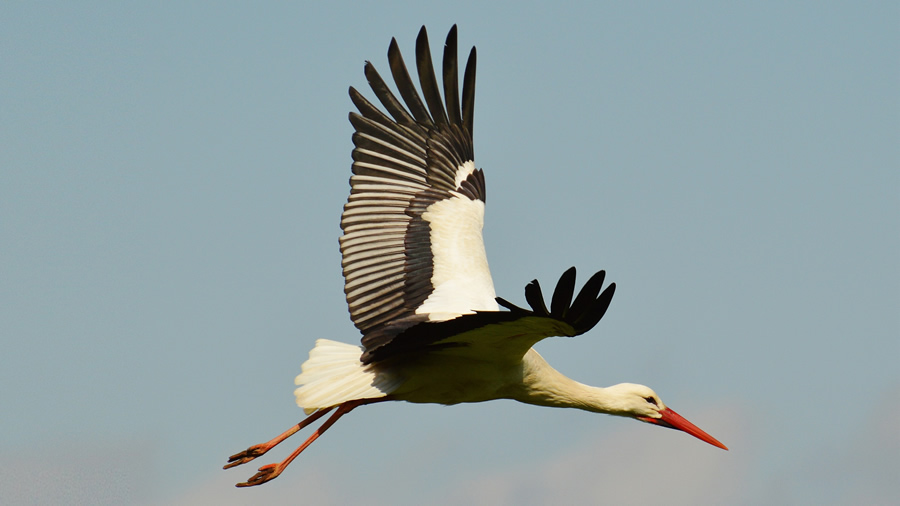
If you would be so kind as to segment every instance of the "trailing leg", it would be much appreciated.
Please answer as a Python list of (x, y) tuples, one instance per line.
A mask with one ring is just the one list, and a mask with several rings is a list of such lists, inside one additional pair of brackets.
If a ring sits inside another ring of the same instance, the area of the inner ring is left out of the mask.
[[(312, 433), (308, 439), (281, 462), (266, 465), (259, 468), (257, 473), (246, 482), (238, 483), (236, 487), (246, 487), (259, 485), (267, 482), (275, 478), (301, 453), (330, 427), (342, 416), (358, 406), (388, 400), (387, 398), (378, 398), (376, 399), (363, 399), (344, 402), (338, 406), (336, 411), (318, 428)], [(256, 445), (263, 449), (262, 453), (250, 455), (256, 447), (252, 447), (246, 451), (232, 456), (230, 460), (243, 460), (235, 465), (248, 461), (263, 453), (288, 437), (313, 421), (328, 412), (331, 408), (314, 412), (309, 418), (302, 422), (271, 441), (262, 445)], [(265, 447), (273, 442), (272, 446)], [(248, 454), (245, 458), (244, 453)], [(232, 466), (229, 464), (226, 468)]]
[(278, 436), (267, 442), (252, 446), (242, 452), (232, 455), (223, 469), (228, 469), (248, 462), (264, 454), (300, 430), (319, 419), (333, 408), (324, 408), (316, 411), (300, 422)]

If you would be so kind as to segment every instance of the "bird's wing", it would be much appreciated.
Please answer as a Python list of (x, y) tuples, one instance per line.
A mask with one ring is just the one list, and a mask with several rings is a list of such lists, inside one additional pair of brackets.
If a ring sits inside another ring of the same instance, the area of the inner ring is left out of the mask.
[(397, 99), (369, 61), (365, 65), (365, 74), (374, 93), (388, 114), (383, 113), (351, 86), (350, 96), (359, 113), (350, 112), (350, 120), (355, 129), (350, 196), (342, 214), (341, 225), (344, 233), (340, 240), (346, 297), (353, 322), (363, 334), (362, 344), (367, 348), (379, 347), (396, 333), (419, 322), (448, 320), (478, 311), (499, 311), (482, 240), (485, 193), (483, 172), (474, 166), (472, 141), (476, 52), (472, 49), (465, 68), (461, 100), (459, 94), (457, 54), (457, 33), (455, 25), (448, 34), (443, 56), (443, 100), (435, 74), (425, 27), (419, 33), (416, 45), (416, 64), (424, 102), (420, 97), (404, 63), (395, 39), (390, 44), (388, 55), (392, 76), (403, 102)]
[(599, 322), (608, 308), (615, 291), (615, 282), (602, 289), (606, 271), (599, 271), (588, 280), (573, 301), (576, 271), (573, 266), (562, 275), (555, 288), (549, 310), (546, 305), (538, 281), (533, 279), (525, 288), (525, 296), (531, 310), (523, 309), (501, 298), (496, 299), (508, 311), (478, 312), (442, 322), (421, 322), (393, 332), (388, 328), (391, 339), (375, 347), (367, 348), (361, 359), (365, 364), (397, 358), (436, 352), (463, 354), (478, 358), (490, 356), (492, 360), (500, 360), (504, 357), (517, 361), (538, 341), (551, 336), (577, 336), (590, 330)]

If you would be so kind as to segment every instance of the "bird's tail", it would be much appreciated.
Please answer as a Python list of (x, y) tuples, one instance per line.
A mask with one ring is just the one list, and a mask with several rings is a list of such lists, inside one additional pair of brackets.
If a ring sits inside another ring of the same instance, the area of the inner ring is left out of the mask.
[(296, 377), (295, 384), (299, 387), (294, 391), (297, 403), (308, 414), (320, 409), (337, 405), (350, 400), (378, 398), (386, 396), (399, 386), (400, 379), (386, 372), (376, 370), (372, 364), (364, 365), (360, 360), (363, 347), (324, 339), (319, 339), (310, 353), (309, 359), (302, 365), (302, 373)]

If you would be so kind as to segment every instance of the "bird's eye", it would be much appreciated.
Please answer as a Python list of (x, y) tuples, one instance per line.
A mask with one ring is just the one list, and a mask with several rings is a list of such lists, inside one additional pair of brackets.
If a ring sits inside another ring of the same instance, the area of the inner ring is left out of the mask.
[(648, 397), (650, 396), (644, 398), (649, 403), (655, 405), (653, 406), (658, 406), (657, 401), (652, 397)]

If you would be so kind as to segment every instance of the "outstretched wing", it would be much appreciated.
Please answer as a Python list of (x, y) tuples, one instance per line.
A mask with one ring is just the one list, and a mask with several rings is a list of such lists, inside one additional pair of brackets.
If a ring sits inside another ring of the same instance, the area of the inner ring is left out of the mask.
[(392, 339), (376, 347), (367, 348), (361, 359), (365, 364), (414, 355), (437, 352), (466, 354), (497, 361), (504, 359), (518, 360), (538, 341), (551, 336), (578, 336), (591, 330), (606, 313), (615, 291), (615, 283), (611, 283), (601, 293), (606, 271), (598, 271), (587, 281), (573, 301), (576, 271), (572, 266), (560, 278), (553, 293), (549, 311), (546, 307), (538, 280), (533, 280), (525, 288), (526, 300), (532, 309), (523, 309), (501, 298), (496, 300), (509, 311), (478, 312), (442, 322), (422, 322), (405, 328), (393, 334)]
[(353, 322), (363, 334), (362, 343), (369, 350), (389, 342), (399, 332), (420, 322), (448, 320), (478, 311), (499, 311), (482, 240), (485, 193), (483, 172), (474, 166), (472, 141), (476, 52), (472, 49), (465, 69), (461, 101), (458, 86), (456, 25), (449, 32), (443, 54), (443, 100), (433, 67), (426, 29), (422, 27), (416, 42), (416, 64), (423, 100), (419, 97), (394, 38), (387, 53), (392, 76), (403, 102), (397, 99), (369, 61), (365, 63), (365, 74), (374, 93), (388, 114), (382, 112), (351, 87), (350, 96), (359, 113), (350, 112), (350, 120), (355, 129), (350, 196), (342, 214), (341, 225), (344, 233), (340, 240), (346, 297)]

